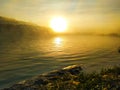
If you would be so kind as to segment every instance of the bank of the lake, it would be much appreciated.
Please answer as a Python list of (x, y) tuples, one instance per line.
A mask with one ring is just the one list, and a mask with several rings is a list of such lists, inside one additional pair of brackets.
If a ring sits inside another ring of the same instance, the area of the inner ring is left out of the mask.
[(38, 76), (28, 80), (23, 81), (12, 86), (13, 87), (2, 89), (5, 90), (120, 90), (120, 66), (117, 66), (105, 69), (102, 69), (101, 72), (97, 72), (85, 73), (81, 66), (77, 65), (72, 65), (74, 66), (69, 66), (62, 69), (53, 71), (46, 74), (42, 74)]

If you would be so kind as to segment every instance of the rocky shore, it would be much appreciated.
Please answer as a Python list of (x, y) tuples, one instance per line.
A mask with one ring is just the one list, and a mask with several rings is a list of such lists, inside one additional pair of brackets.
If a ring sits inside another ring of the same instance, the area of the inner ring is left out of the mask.
[(53, 82), (58, 81), (56, 80), (62, 79), (63, 81), (67, 81), (71, 79), (71, 77), (74, 77), (81, 72), (82, 68), (80, 66), (76, 65), (71, 65), (73, 66), (70, 66), (63, 68), (62, 69), (53, 71), (46, 74), (42, 74), (38, 76), (31, 79), (20, 82), (8, 88), (1, 89), (4, 90), (47, 90), (49, 86), (52, 86)]
[(72, 65), (74, 66), (70, 66), (63, 68), (62, 69), (53, 71), (46, 74), (43, 74), (35, 77), (31, 79), (20, 82), (8, 88), (1, 89), (4, 90), (120, 90), (120, 66), (116, 66), (114, 67), (101, 70), (101, 71), (102, 72), (98, 73), (93, 72), (88, 74), (88, 73), (83, 72), (81, 66), (77, 65)]

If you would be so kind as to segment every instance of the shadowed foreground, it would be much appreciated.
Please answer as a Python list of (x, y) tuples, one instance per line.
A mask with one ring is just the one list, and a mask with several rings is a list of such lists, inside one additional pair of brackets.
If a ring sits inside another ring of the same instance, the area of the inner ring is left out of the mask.
[(100, 73), (95, 73), (87, 74), (83, 72), (81, 67), (76, 65), (74, 65), (62, 69), (51, 72), (47, 74), (40, 75), (36, 77), (29, 80), (24, 81), (14, 85), (12, 87), (3, 89), (4, 90), (120, 90), (120, 67), (116, 67), (102, 70)]

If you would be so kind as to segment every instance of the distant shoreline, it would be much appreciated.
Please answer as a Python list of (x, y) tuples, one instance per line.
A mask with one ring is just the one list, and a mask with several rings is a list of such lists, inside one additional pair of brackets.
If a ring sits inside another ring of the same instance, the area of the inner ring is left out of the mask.
[(2, 35), (5, 36), (3, 35), (9, 36), (10, 34), (10, 37), (14, 35), (13, 34), (20, 37), (27, 36), (31, 36), (31, 35), (33, 36), (34, 34), (34, 38), (36, 36), (40, 36), (45, 37), (59, 35), (69, 35), (67, 36), (72, 35), (84, 35), (99, 36), (107, 36), (116, 37), (120, 37), (120, 35), (119, 30), (115, 30), (119, 32), (105, 32), (107, 33), (99, 32), (97, 34), (96, 29), (94, 31), (94, 28), (92, 32), (91, 30), (93, 29), (88, 29), (90, 28), (84, 30), (83, 28), (83, 31), (79, 30), (81, 28), (76, 28), (76, 29), (75, 33), (73, 29), (72, 31), (72, 29), (67, 32), (61, 33), (57, 33), (52, 30), (49, 26), (42, 26), (29, 22), (22, 21), (11, 18), (7, 18), (7, 17), (0, 16), (0, 35), (4, 34)]

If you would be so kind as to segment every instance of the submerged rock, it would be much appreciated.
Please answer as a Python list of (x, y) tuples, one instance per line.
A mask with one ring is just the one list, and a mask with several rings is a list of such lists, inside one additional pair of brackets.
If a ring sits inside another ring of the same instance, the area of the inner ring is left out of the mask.
[(66, 81), (67, 80), (71, 79), (70, 76), (74, 76), (80, 73), (82, 69), (81, 66), (77, 65), (74, 65), (70, 66), (63, 68), (62, 69), (53, 71), (46, 74), (43, 74), (28, 80), (23, 81), (16, 84), (9, 88), (5, 88), (1, 90), (36, 90), (41, 89), (39, 90), (43, 89), (41, 90), (46, 90), (45, 87), (45, 85), (48, 85), (52, 82), (59, 79), (62, 80)]

